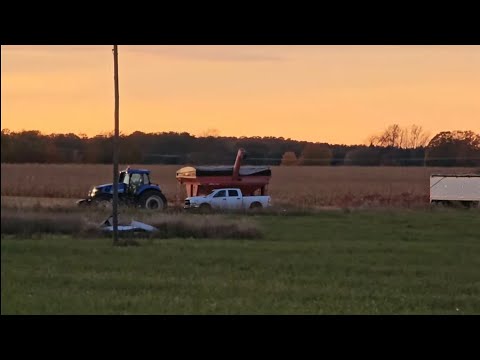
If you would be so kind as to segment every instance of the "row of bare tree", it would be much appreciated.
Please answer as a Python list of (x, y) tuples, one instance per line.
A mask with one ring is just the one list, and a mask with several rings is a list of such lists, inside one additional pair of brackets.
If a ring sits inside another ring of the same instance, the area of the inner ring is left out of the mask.
[(374, 135), (369, 138), (369, 143), (374, 146), (391, 147), (410, 149), (416, 149), (422, 147), (426, 147), (429, 142), (430, 134), (424, 131), (422, 127), (418, 125), (412, 125), (409, 127), (402, 127), (396, 123), (387, 127), (381, 134)]
[[(245, 148), (248, 154), (247, 163), (253, 165), (348, 165), (371, 166), (385, 165), (416, 166), (430, 165), (441, 166), (480, 166), (480, 135), (472, 131), (444, 131), (429, 139), (428, 134), (419, 126), (403, 128), (397, 125), (391, 125), (378, 135), (371, 137), (368, 145), (334, 145), (323, 143), (315, 143), (282, 138), (266, 137), (222, 137), (211, 131), (204, 137), (198, 137), (185, 133), (148, 133), (136, 132), (131, 135), (120, 135), (120, 162), (134, 164), (230, 164), (234, 161), (238, 148)], [(111, 133), (90, 137), (72, 134), (60, 134), (44, 135), (37, 131), (11, 132), (4, 128), (1, 134), (1, 162), (13, 163), (111, 163), (113, 146)]]
[[(369, 146), (352, 147), (343, 155), (342, 165), (416, 165), (439, 166), (480, 166), (480, 134), (470, 131), (447, 131), (439, 133), (432, 138), (421, 126), (415, 125), (403, 128), (397, 124), (389, 125), (382, 133), (369, 137)], [(331, 165), (335, 156), (329, 144), (306, 144), (299, 157), (294, 151), (285, 152), (282, 158), (281, 165), (289, 166), (296, 165)]]

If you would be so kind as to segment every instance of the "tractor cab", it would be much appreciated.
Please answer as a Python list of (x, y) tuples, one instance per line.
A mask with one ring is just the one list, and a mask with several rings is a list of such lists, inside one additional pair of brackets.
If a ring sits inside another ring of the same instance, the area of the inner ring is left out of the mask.
[(126, 193), (133, 196), (137, 194), (142, 189), (151, 185), (150, 179), (149, 174), (150, 176), (150, 171), (145, 169), (132, 169), (128, 166), (127, 169), (120, 172), (119, 177), (119, 184), (125, 184)]
[(132, 169), (128, 168), (125, 170), (120, 172), (119, 177), (119, 184), (125, 184), (128, 193), (132, 194), (136, 194), (141, 187), (151, 185), (150, 178), (149, 176), (151, 171), (143, 169)]

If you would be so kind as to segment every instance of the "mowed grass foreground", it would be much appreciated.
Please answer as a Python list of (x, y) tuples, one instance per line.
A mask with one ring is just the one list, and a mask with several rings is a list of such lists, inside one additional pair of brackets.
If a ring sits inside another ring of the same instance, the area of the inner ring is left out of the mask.
[(199, 239), (143, 239), (138, 247), (112, 247), (110, 239), (87, 239), (64, 236), (46, 236), (26, 239), (2, 236), (1, 247), (2, 314), (480, 314), (480, 217), (478, 211), (442, 211), (334, 212), (304, 216), (255, 216), (254, 220), (264, 229), (265, 236), (259, 240)]

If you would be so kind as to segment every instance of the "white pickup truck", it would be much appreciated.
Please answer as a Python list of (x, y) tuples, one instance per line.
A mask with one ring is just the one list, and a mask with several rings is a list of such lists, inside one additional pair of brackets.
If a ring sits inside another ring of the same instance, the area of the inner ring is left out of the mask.
[(241, 190), (236, 188), (224, 188), (213, 190), (209, 195), (201, 196), (189, 197), (185, 199), (184, 209), (192, 209), (209, 210), (213, 209), (230, 210), (255, 209), (265, 208), (270, 206), (271, 199), (270, 196), (243, 196)]

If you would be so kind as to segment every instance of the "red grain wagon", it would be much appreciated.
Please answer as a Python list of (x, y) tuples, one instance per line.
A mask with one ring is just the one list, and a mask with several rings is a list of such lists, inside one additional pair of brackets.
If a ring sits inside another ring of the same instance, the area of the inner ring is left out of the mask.
[(177, 180), (180, 184), (185, 185), (187, 196), (200, 196), (209, 194), (212, 190), (220, 188), (239, 188), (245, 196), (262, 195), (266, 195), (268, 186), (271, 176), (271, 168), (263, 166), (241, 166), (241, 163), (244, 158), (245, 153), (244, 149), (239, 149), (234, 166), (209, 166), (183, 167), (176, 172), (176, 176)]

